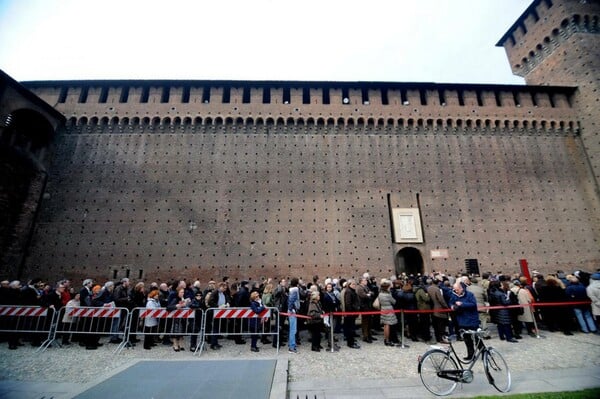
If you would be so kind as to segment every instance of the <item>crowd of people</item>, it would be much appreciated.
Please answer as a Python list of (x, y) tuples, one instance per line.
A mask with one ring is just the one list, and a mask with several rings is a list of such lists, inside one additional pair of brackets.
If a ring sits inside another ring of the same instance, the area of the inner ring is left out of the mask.
[[(402, 340), (447, 343), (446, 337), (463, 329), (487, 329), (490, 322), (496, 326), (499, 339), (518, 344), (524, 333), (537, 337), (539, 328), (571, 335), (575, 331), (597, 334), (600, 315), (600, 271), (591, 274), (579, 270), (567, 275), (561, 271), (544, 276), (534, 270), (530, 279), (518, 274), (484, 273), (480, 276), (462, 274), (456, 275), (434, 272), (424, 275), (403, 275), (378, 280), (367, 273), (356, 279), (313, 277), (309, 283), (295, 277), (290, 279), (230, 282), (228, 277), (202, 285), (200, 281), (178, 280), (168, 284), (138, 282), (134, 284), (127, 278), (98, 285), (91, 279), (84, 280), (81, 287), (74, 287), (69, 280), (61, 280), (53, 285), (34, 278), (22, 286), (20, 281), (1, 281), (0, 286), (0, 305), (39, 306), (51, 308), (104, 307), (178, 310), (183, 309), (248, 308), (258, 315), (267, 308), (278, 309), (266, 330), (260, 318), (250, 318), (246, 321), (233, 320), (225, 328), (206, 311), (208, 344), (211, 350), (219, 350), (222, 346), (218, 339), (227, 337), (241, 345), (246, 344), (245, 335), (250, 337), (250, 350), (259, 352), (258, 343), (287, 346), (290, 353), (297, 353), (301, 340), (300, 330), (308, 330), (312, 351), (318, 352), (324, 348), (338, 350), (338, 335), (342, 335), (347, 347), (355, 349), (378, 340), (378, 336), (383, 335), (383, 345), (391, 347), (401, 345)], [(149, 350), (159, 344), (171, 345), (175, 352), (186, 350), (184, 336), (190, 336), (189, 350), (196, 351), (200, 329), (199, 318), (191, 322), (150, 317), (137, 320), (138, 313), (132, 313), (136, 327), (128, 338), (130, 345), (139, 342), (135, 333), (143, 335), (143, 348)], [(67, 345), (76, 340), (88, 350), (97, 349), (102, 343), (98, 334), (62, 334), (62, 344)], [(125, 320), (117, 318), (111, 322), (109, 343), (122, 343)], [(1, 336), (13, 350), (23, 345), (21, 337), (15, 334), (6, 333)], [(473, 342), (465, 335), (468, 359), (474, 353)], [(31, 345), (39, 346), (42, 337), (38, 334), (30, 334)], [(66, 312), (60, 323), (71, 323)], [(169, 334), (156, 334), (157, 330), (165, 332), (167, 322)], [(234, 330), (245, 334), (227, 334)]]

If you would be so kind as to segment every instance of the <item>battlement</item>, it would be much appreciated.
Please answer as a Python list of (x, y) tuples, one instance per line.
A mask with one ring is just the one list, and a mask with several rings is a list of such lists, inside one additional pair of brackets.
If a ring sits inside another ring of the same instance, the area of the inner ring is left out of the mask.
[(591, 1), (585, 1), (565, 0), (561, 1), (543, 0), (537, 0), (532, 3), (502, 37), (496, 45), (505, 48), (514, 74), (520, 76), (525, 77), (573, 35), (579, 33), (600, 34), (599, 19), (600, 3)]
[(88, 132), (100, 128), (104, 131), (124, 131), (139, 127), (150, 129), (193, 129), (205, 126), (221, 125), (258, 126), (364, 126), (390, 129), (421, 128), (429, 130), (448, 130), (464, 126), (482, 129), (503, 128), (577, 131), (577, 121), (571, 105), (574, 88), (566, 87), (499, 85), (467, 85), (424, 83), (336, 82), (187, 81), (74, 81), (70, 82), (29, 82), (25, 85), (68, 117), (67, 126), (72, 132)]

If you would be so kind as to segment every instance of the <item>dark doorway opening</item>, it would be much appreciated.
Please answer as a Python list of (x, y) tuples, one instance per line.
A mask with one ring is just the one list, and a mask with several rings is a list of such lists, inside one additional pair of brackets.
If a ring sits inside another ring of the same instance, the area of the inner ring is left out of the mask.
[(399, 275), (404, 272), (408, 275), (412, 274), (415, 275), (424, 273), (424, 265), (423, 258), (420, 251), (413, 247), (406, 247), (399, 250), (395, 258), (395, 263), (396, 275)]

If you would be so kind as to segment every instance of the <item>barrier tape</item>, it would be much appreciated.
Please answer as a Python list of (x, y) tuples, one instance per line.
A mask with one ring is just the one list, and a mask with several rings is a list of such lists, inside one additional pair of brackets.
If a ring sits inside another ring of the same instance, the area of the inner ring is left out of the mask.
[(165, 309), (151, 309), (143, 311), (139, 314), (139, 318), (195, 318), (195, 309), (181, 309), (177, 310), (169, 311)]
[(35, 317), (46, 316), (48, 310), (47, 308), (33, 307), (0, 307), (0, 316), (4, 316)]
[(252, 309), (248, 308), (249, 309), (220, 309), (214, 313), (214, 318), (220, 319), (225, 318), (269, 318), (271, 313), (269, 309), (264, 309), (260, 314), (256, 314)]
[(68, 311), (67, 315), (70, 317), (78, 317), (85, 318), (90, 317), (111, 318), (120, 317), (121, 309), (111, 308), (100, 308), (96, 309), (84, 308), (73, 308)]

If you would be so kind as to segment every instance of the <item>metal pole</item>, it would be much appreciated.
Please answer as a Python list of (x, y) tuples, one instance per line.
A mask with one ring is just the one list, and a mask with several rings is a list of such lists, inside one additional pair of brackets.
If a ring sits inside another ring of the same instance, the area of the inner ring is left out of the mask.
[(330, 313), (329, 314), (329, 323), (330, 337), (330, 341), (329, 341), (331, 349), (331, 353), (334, 353), (335, 351), (334, 333), (333, 316), (333, 312), (332, 312)]
[(404, 309), (401, 309), (401, 332), (400, 330), (401, 336), (401, 347), (402, 349), (407, 348), (409, 348), (409, 345), (405, 345), (404, 342), (404, 332), (405, 328), (404, 313)]
[(529, 304), (528, 306), (533, 318), (534, 327), (536, 332), (536, 337), (537, 339), (546, 338), (539, 334), (539, 331), (536, 320), (535, 309), (533, 305), (534, 304)]

